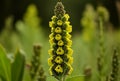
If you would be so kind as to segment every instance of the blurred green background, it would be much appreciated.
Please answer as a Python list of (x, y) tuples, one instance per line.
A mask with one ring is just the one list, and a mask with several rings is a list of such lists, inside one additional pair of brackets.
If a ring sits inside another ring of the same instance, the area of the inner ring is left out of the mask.
[[(98, 6), (102, 5), (103, 6), (107, 9), (109, 18), (107, 22), (105, 22), (104, 27), (104, 34), (105, 54), (105, 66), (104, 64), (105, 70), (105, 75), (109, 74), (111, 68), (109, 68), (111, 63), (110, 63), (113, 52), (114, 45), (115, 46), (119, 46), (120, 44), (120, 0), (62, 0), (63, 3), (65, 7), (66, 12), (70, 15), (70, 21), (73, 27), (72, 37), (73, 45), (72, 47), (74, 51), (73, 58), (74, 56), (74, 61), (73, 66), (74, 70), (72, 74), (68, 77), (80, 75), (84, 75), (84, 71), (86, 67), (90, 67), (92, 71), (93, 76), (91, 81), (98, 81), (96, 76), (98, 76), (97, 67), (97, 58), (99, 54), (99, 25), (97, 19), (97, 10)], [(42, 48), (41, 53), (41, 57), (42, 66), (44, 67), (45, 73), (47, 77), (47, 81), (53, 81), (54, 79), (53, 77), (49, 75), (48, 71), (49, 67), (47, 63), (47, 59), (49, 58), (48, 51), (50, 47), (49, 42), (49, 37), (50, 31), (49, 24), (48, 24), (54, 14), (54, 7), (57, 2), (57, 0), (1, 0), (0, 3), (0, 43), (7, 49), (7, 53), (10, 54), (13, 52), (15, 52), (16, 48), (20, 48), (24, 50), (27, 60), (27, 64), (30, 64), (30, 61), (33, 54), (33, 45), (37, 43), (41, 44)], [(24, 77), (24, 81), (29, 81), (28, 70), (27, 68)]]

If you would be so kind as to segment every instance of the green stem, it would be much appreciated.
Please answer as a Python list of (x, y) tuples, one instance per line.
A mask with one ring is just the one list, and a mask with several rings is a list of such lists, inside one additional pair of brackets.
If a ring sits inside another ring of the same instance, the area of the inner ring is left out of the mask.
[(65, 77), (63, 77), (58, 81), (65, 81)]

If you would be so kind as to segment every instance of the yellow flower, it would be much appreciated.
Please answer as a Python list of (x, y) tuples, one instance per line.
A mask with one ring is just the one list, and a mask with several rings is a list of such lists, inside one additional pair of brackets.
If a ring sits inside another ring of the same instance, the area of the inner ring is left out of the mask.
[(72, 32), (72, 26), (70, 25), (66, 27), (66, 32), (67, 30), (69, 34), (70, 33)]
[(68, 50), (67, 54), (70, 56), (72, 56), (73, 52), (73, 50), (72, 49), (68, 47), (67, 50)]
[(72, 40), (71, 40), (67, 38), (67, 47), (71, 47), (72, 45)]
[(71, 37), (72, 36), (68, 33), (66, 33), (66, 38), (70, 39)]
[(65, 22), (66, 26), (69, 26), (71, 24), (69, 23), (71, 22), (67, 21)]
[(50, 21), (49, 24), (50, 27), (54, 27), (54, 24), (56, 24), (52, 21)]
[(61, 64), (63, 61), (63, 59), (59, 56), (58, 55), (55, 59), (55, 62)]
[(62, 20), (58, 20), (57, 23), (60, 27), (63, 23)]
[(53, 38), (54, 34), (55, 33), (51, 33), (49, 36), (50, 39)]
[(69, 64), (68, 63), (69, 69), (68, 74), (71, 74), (73, 70), (72, 66)]
[(53, 22), (57, 17), (56, 16), (52, 16), (51, 20), (52, 18)]
[(51, 57), (49, 58), (48, 59), (48, 64), (50, 67), (53, 63), (52, 62), (53, 58)]
[(67, 56), (69, 65), (70, 64), (74, 63), (73, 62), (73, 57), (72, 57), (68, 55)]
[(49, 51), (48, 49), (48, 54), (51, 56), (53, 56), (53, 51), (55, 50), (51, 49)]
[(65, 43), (61, 40), (59, 41), (58, 42), (58, 46), (63, 46), (64, 44)]
[(65, 14), (64, 16), (68, 22), (69, 17), (70, 18), (68, 14)]
[(51, 65), (51, 67), (49, 69), (50, 75), (53, 75), (52, 69), (53, 65)]
[(57, 40), (61, 40), (62, 36), (60, 34), (56, 34), (55, 39)]
[(54, 28), (52, 26), (51, 30), (52, 34), (54, 32)]
[(63, 55), (64, 53), (64, 49), (63, 51), (62, 47), (59, 47), (56, 52), (58, 55)]
[(61, 27), (56, 27), (55, 30), (56, 33), (61, 33), (62, 31)]
[(55, 71), (58, 73), (62, 73), (63, 71), (63, 67), (62, 69), (61, 65), (57, 65), (57, 68), (56, 66)]
[(52, 46), (54, 43), (54, 38), (51, 38), (49, 41), (49, 42)]

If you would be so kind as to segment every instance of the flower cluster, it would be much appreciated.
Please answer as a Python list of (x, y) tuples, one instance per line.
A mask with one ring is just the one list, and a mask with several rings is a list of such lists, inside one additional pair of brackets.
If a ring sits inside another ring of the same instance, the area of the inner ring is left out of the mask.
[(64, 8), (61, 2), (58, 2), (55, 8), (55, 14), (52, 18), (52, 21), (49, 22), (49, 25), (51, 29), (51, 34), (49, 36), (50, 39), (49, 40), (51, 48), (50, 49), (48, 52), (50, 56), (49, 60), (48, 58), (48, 63), (50, 67), (49, 72), (50, 70), (50, 74), (57, 78), (58, 79), (59, 79), (64, 76), (70, 74), (71, 74), (72, 70), (73, 70), (71, 66), (72, 62), (73, 64), (73, 59), (72, 55), (73, 51), (71, 48), (72, 43), (71, 39), (71, 35), (70, 34), (72, 31), (72, 25), (71, 27), (69, 20), (68, 22), (69, 16), (68, 14), (65, 14)]

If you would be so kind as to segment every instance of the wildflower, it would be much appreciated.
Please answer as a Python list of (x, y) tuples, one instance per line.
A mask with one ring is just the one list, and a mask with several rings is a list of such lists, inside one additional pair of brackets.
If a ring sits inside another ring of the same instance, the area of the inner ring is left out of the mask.
[(71, 48), (72, 44), (71, 36), (70, 34), (72, 31), (72, 25), (71, 27), (69, 20), (68, 22), (69, 16), (69, 15), (65, 13), (64, 6), (63, 8), (62, 2), (58, 2), (56, 6), (55, 7), (55, 11), (54, 9), (55, 14), (52, 18), (52, 21), (50, 21), (49, 25), (51, 28), (51, 33), (49, 37), (51, 39), (49, 40), (51, 48), (48, 52), (50, 56), (50, 58), (48, 60), (48, 64), (50, 67), (49, 72), (50, 70), (50, 75), (52, 75), (59, 80), (60, 80), (66, 76), (66, 75), (71, 74), (73, 69), (72, 68), (71, 64), (73, 63), (73, 59), (72, 55), (73, 51)]
[(53, 56), (51, 55), (53, 55), (53, 51), (55, 50), (51, 49), (49, 50), (48, 51), (49, 55)]
[(66, 20), (67, 22), (69, 18), (70, 18), (68, 14), (65, 14), (64, 17)]
[(62, 20), (58, 20), (57, 23), (60, 27), (63, 23)]
[(70, 25), (66, 27), (66, 32), (67, 30), (70, 34), (72, 31), (72, 26)]
[(61, 64), (63, 61), (63, 59), (59, 56), (58, 55), (55, 59), (55, 62), (59, 64)]
[(57, 40), (61, 40), (62, 36), (60, 34), (56, 34), (55, 39)]
[(69, 65), (70, 64), (74, 63), (73, 62), (73, 57), (72, 57), (68, 55), (67, 56)]
[(72, 56), (73, 52), (74, 51), (70, 48), (67, 48), (67, 54), (70, 56)]
[(69, 68), (68, 74), (71, 74), (73, 70), (73, 69), (70, 64), (68, 64)]
[(61, 40), (59, 41), (58, 42), (58, 46), (63, 46), (64, 44), (65, 43)]
[(59, 47), (56, 52), (58, 56), (59, 55), (63, 55), (64, 54), (64, 50), (61, 48), (63, 47)]
[(57, 68), (56, 66), (55, 70), (57, 73), (62, 73), (63, 72), (63, 68), (59, 65), (57, 65)]
[(52, 64), (53, 57), (52, 57), (48, 59), (48, 64), (50, 67), (53, 63)]
[(55, 27), (55, 33), (62, 33), (62, 31), (61, 27), (57, 27), (56, 29)]
[(54, 21), (58, 18), (55, 16), (54, 15), (51, 19), (53, 20), (51, 21)]
[(54, 27), (54, 25), (55, 25), (53, 21), (50, 21), (49, 24), (50, 27)]

